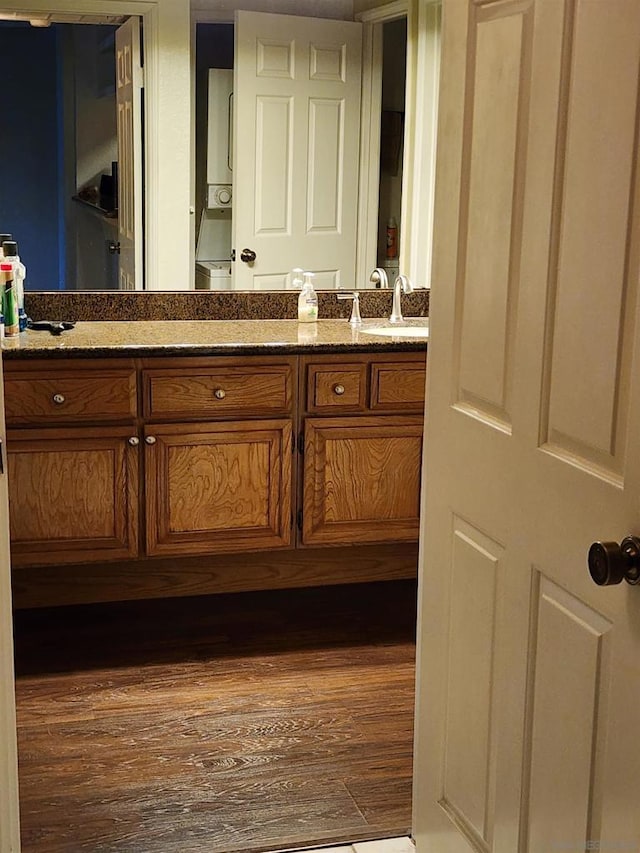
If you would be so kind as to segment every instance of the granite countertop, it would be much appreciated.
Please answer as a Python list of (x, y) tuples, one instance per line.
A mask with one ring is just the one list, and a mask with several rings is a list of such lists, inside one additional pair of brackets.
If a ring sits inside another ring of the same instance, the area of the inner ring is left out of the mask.
[[(360, 329), (353, 329), (345, 319), (320, 320), (315, 324), (299, 323), (295, 320), (200, 320), (89, 322), (78, 322), (74, 328), (54, 337), (47, 331), (28, 330), (17, 337), (3, 340), (2, 351), (5, 358), (33, 358), (45, 356), (146, 356), (179, 354), (190, 355), (273, 354), (283, 353), (373, 351), (421, 351), (427, 348), (427, 337), (412, 338), (366, 334), (366, 327), (389, 326), (387, 319), (368, 319)], [(409, 318), (405, 325), (422, 326), (429, 322), (426, 318)]]

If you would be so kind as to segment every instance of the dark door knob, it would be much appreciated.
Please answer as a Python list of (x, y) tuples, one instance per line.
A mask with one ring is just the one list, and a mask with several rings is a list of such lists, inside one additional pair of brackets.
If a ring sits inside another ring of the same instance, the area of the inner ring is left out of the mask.
[(250, 249), (246, 248), (241, 251), (240, 258), (242, 262), (247, 263), (253, 263), (256, 259), (256, 252)]
[(588, 554), (588, 566), (590, 574), (595, 583), (602, 586), (619, 584), (623, 579), (634, 585), (640, 583), (640, 538), (632, 536), (626, 536), (620, 544), (613, 542), (596, 542), (591, 545)]

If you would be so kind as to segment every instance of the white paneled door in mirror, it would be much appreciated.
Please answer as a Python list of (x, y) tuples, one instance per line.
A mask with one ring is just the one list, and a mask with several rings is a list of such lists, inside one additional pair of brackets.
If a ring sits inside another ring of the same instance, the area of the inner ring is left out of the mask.
[[(260, 289), (290, 286), (290, 271), (297, 266), (316, 273), (315, 283), (319, 288), (354, 287), (357, 214), (361, 63), (361, 24), (261, 13), (237, 12), (234, 93), (233, 243), (235, 250), (234, 280), (236, 289)], [(251, 250), (242, 260), (243, 249)]]
[(588, 574), (586, 557), (591, 542), (640, 535), (640, 336), (637, 299), (640, 252), (639, 115), (640, 5), (634, 0), (445, 0), (438, 155), (425, 470), (425, 507), (421, 562), (421, 605), (414, 822), (418, 853), (574, 853), (640, 850), (640, 746), (634, 734), (640, 702), (640, 585), (597, 586)]

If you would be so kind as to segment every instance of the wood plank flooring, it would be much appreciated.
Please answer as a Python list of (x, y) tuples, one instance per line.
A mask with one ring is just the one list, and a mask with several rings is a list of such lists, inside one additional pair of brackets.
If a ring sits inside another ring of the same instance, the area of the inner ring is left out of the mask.
[(116, 851), (120, 853), (236, 853), (406, 835), (410, 829), (416, 585), (411, 580), (374, 584), (20, 611), (15, 614), (16, 676), (23, 853), (74, 853), (78, 851)]

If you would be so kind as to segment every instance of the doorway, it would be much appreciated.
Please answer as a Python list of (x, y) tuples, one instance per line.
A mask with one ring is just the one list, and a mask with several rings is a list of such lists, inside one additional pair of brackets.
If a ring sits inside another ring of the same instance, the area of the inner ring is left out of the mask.
[(115, 58), (115, 23), (43, 22), (35, 20), (0, 20), (1, 76), (12, 99), (10, 132), (3, 133), (0, 142), (0, 179), (3, 189), (0, 205), (1, 230), (13, 233), (28, 271), (26, 287), (32, 290), (112, 290), (118, 288), (118, 258), (110, 249), (118, 240), (117, 191), (118, 142), (116, 121)]

